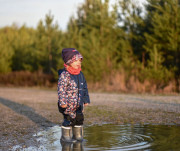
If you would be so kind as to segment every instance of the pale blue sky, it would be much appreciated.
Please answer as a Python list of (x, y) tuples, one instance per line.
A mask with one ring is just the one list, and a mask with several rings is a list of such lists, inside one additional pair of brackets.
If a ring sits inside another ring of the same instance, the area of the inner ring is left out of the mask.
[[(54, 17), (54, 21), (57, 21), (59, 26), (60, 26), (60, 29), (65, 30), (70, 17), (73, 15), (76, 15), (77, 7), (85, 1), (86, 0), (0, 0), (0, 27), (9, 26), (11, 26), (15, 22), (18, 26), (22, 26), (24, 24), (29, 27), (33, 27), (36, 28), (39, 21), (42, 19), (44, 20), (46, 14), (50, 11), (51, 11), (51, 13)], [(111, 3), (115, 2), (115, 0), (110, 0)]]
[(61, 29), (65, 29), (71, 15), (76, 14), (77, 7), (85, 0), (0, 0), (0, 27), (2, 27), (8, 25), (12, 25), (12, 23), (16, 23), (19, 26), (25, 24), (29, 27), (36, 27), (40, 19), (44, 19), (46, 14), (47, 14), (50, 10), (52, 15), (54, 15), (54, 21), (57, 21)]

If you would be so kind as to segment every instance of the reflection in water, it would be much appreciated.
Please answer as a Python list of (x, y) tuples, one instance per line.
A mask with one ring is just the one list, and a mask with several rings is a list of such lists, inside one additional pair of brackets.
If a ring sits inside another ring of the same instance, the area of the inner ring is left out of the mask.
[(83, 143), (78, 141), (78, 142), (73, 143), (61, 142), (62, 150), (63, 151), (84, 151), (84, 144)]
[[(128, 151), (132, 150), (137, 151), (137, 150), (154, 151), (170, 150), (175, 151), (180, 149), (180, 135), (179, 137), (180, 131), (180, 126), (150, 125), (114, 125), (106, 124), (108, 125), (97, 126), (99, 125), (86, 127), (84, 129), (84, 139), (83, 143), (78, 142), (80, 143), (64, 144), (60, 143), (61, 131), (61, 127), (57, 126), (52, 127), (45, 131), (41, 131), (33, 136), (37, 137), (37, 141), (39, 141), (40, 145), (39, 147), (30, 147), (22, 150), (31, 151), (29, 150), (57, 151), (62, 150), (64, 151), (69, 150), (76, 151), (89, 150), (87, 151), (94, 150), (113, 150)], [(14, 146), (14, 150), (19, 149), (21, 146)]]

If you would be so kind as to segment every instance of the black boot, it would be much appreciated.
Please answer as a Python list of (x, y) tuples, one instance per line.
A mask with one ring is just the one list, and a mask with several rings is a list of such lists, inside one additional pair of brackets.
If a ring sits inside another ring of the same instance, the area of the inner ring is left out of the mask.
[(83, 141), (83, 126), (81, 125), (75, 125), (73, 128), (73, 139), (80, 141)]

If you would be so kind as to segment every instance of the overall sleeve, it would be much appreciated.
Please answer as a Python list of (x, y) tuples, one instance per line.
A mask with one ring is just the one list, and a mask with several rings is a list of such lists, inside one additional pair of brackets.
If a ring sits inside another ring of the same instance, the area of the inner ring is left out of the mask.
[(83, 74), (83, 100), (84, 104), (89, 103), (90, 103), (90, 100), (87, 86), (86, 80)]
[(66, 104), (67, 102), (68, 97), (66, 92), (67, 90), (68, 81), (68, 77), (66, 73), (67, 72), (64, 72), (59, 75), (58, 84), (58, 89), (57, 87), (58, 93), (58, 101), (60, 106)]

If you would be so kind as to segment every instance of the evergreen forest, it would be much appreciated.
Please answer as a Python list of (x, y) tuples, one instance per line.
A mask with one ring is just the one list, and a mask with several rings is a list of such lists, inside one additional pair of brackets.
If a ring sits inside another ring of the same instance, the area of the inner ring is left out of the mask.
[(179, 92), (180, 90), (180, 0), (147, 0), (143, 7), (137, 1), (131, 0), (118, 0), (111, 6), (109, 0), (85, 0), (78, 8), (76, 17), (72, 16), (69, 20), (66, 31), (61, 30), (52, 13), (48, 11), (43, 19), (40, 20), (36, 28), (31, 28), (24, 25), (19, 27), (15, 24), (0, 28), (0, 85), (32, 86), (37, 85), (51, 86), (53, 82), (56, 86), (58, 77), (57, 71), (63, 67), (63, 61), (61, 57), (61, 50), (68, 47), (75, 48), (83, 55), (82, 70), (88, 83), (89, 89), (122, 92)]

